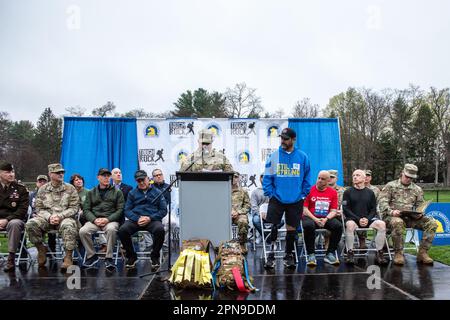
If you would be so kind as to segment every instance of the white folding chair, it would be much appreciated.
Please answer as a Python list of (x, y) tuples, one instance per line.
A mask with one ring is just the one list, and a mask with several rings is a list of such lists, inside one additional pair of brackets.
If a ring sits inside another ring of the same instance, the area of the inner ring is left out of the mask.
[[(104, 237), (106, 233), (105, 231), (100, 231), (100, 230), (95, 232), (92, 236), (93, 238), (94, 248), (99, 258), (104, 259), (106, 254), (106, 250), (105, 252), (98, 251), (101, 247), (102, 243), (100, 241), (99, 237)], [(113, 252), (113, 259), (116, 266), (119, 258), (120, 259), (124, 260), (123, 254), (122, 253), (120, 249), (121, 245), (120, 241), (117, 236), (116, 244), (115, 245), (115, 249)], [(85, 262), (87, 257), (86, 254), (86, 250), (83, 257), (83, 265)]]
[[(277, 239), (270, 244), (267, 244), (267, 241), (271, 235), (271, 231), (272, 223), (265, 223), (263, 220), (261, 212), (259, 212), (260, 217), (262, 232), (262, 246), (261, 259), (264, 259), (264, 263), (267, 263), (267, 258), (270, 253), (274, 254), (275, 259), (280, 258), (284, 258), (285, 254), (285, 250), (283, 250), (282, 244), (283, 240), (285, 242), (287, 231), (286, 224), (281, 228), (278, 229), (278, 234)], [(296, 264), (299, 262), (297, 248), (297, 242), (294, 245), (294, 252)]]
[[(325, 247), (325, 235), (328, 230), (329, 229), (321, 228), (316, 228), (315, 230), (316, 234), (315, 241), (315, 256), (318, 257), (324, 257), (326, 253), (327, 249)], [(301, 224), (302, 242), (303, 243), (302, 250), (300, 256), (302, 258), (304, 257), (306, 261), (308, 254), (304, 235), (303, 220), (301, 220)], [(337, 256), (337, 251), (336, 254)]]
[[(354, 232), (355, 235), (354, 240), (355, 244), (353, 250), (355, 257), (367, 256), (370, 251), (375, 252), (376, 254), (377, 250), (375, 244), (375, 236), (371, 239), (366, 249), (359, 249), (360, 244), (359, 241), (358, 232), (364, 232), (368, 233), (370, 231), (376, 234), (377, 230), (374, 228), (367, 227), (365, 228), (357, 227)], [(346, 234), (346, 227), (344, 213), (341, 214), (341, 219), (343, 227), (344, 237), (344, 245), (341, 254), (344, 258), (347, 254), (348, 248), (345, 240)], [(392, 260), (392, 257), (388, 242), (388, 238), (386, 235), (385, 244), (387, 249), (387, 253), (384, 253), (389, 256), (389, 260)]]

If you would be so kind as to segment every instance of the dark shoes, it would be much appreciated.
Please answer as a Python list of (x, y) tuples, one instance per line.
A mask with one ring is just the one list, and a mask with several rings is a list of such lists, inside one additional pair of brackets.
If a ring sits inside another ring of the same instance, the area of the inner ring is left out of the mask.
[(275, 266), (275, 260), (274, 253), (270, 253), (267, 258), (266, 262), (264, 266), (265, 269), (273, 269)]
[(152, 266), (151, 268), (152, 272), (153, 272), (157, 271), (160, 267), (160, 262), (159, 258), (153, 257), (151, 258)]
[(3, 268), (4, 272), (11, 272), (15, 270), (15, 254), (10, 254), (8, 257), (6, 265), (4, 269)]
[(295, 258), (293, 253), (286, 253), (285, 257), (284, 258), (284, 266), (289, 269), (295, 269), (296, 265), (296, 263)]
[(86, 260), (83, 264), (83, 267), (87, 268), (91, 268), (95, 266), (98, 263), (99, 259), (97, 255), (98, 254), (94, 254), (93, 256), (87, 259)]
[(388, 264), (388, 260), (384, 257), (384, 253), (383, 250), (379, 250), (378, 252), (377, 250), (376, 256), (376, 260), (377, 264), (381, 265), (385, 265)]
[(347, 254), (345, 258), (345, 263), (348, 264), (352, 265), (355, 264), (354, 255), (354, 254), (353, 250), (348, 250)]
[(116, 268), (116, 267), (112, 258), (105, 258), (105, 268), (110, 271), (114, 271)]
[(131, 256), (133, 257), (127, 258), (125, 267), (128, 269), (134, 269), (136, 265), (137, 260), (138, 260), (136, 256)]

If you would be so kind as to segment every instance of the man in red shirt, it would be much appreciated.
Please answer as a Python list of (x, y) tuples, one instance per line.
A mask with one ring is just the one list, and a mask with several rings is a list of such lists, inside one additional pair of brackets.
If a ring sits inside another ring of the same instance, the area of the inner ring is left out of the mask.
[(317, 262), (315, 256), (315, 231), (317, 228), (322, 229), (326, 229), (331, 232), (330, 241), (324, 260), (327, 263), (334, 265), (339, 265), (339, 260), (335, 253), (342, 235), (342, 224), (337, 217), (338, 197), (336, 190), (328, 186), (330, 173), (324, 170), (319, 172), (316, 184), (311, 188), (310, 192), (304, 201), (303, 216), (302, 222), (306, 248), (307, 252), (307, 266), (316, 266)]

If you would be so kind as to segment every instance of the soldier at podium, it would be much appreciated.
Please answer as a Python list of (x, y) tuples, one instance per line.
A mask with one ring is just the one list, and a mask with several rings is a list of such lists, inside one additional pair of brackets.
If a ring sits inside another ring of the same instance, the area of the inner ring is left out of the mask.
[(211, 130), (207, 129), (204, 129), (199, 132), (199, 146), (197, 150), (187, 157), (182, 161), (180, 171), (188, 171), (192, 172), (207, 171), (217, 171), (234, 172), (233, 168), (223, 152), (217, 150), (212, 148), (213, 134)]

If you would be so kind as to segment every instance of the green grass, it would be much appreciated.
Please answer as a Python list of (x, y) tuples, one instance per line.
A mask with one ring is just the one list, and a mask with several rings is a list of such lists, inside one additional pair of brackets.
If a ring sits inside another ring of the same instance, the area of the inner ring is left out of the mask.
[(436, 261), (438, 261), (445, 264), (450, 265), (450, 245), (447, 245), (443, 246), (432, 246), (429, 252), (430, 257), (432, 258)]
[(438, 190), (440, 191), (432, 190), (427, 190), (429, 191), (424, 191), (424, 196), (425, 200), (432, 200), (433, 202), (437, 202), (437, 200), (440, 202), (450, 202), (450, 190)]

